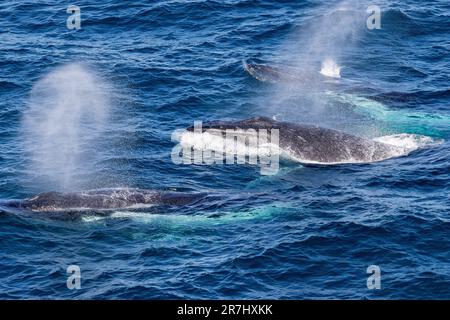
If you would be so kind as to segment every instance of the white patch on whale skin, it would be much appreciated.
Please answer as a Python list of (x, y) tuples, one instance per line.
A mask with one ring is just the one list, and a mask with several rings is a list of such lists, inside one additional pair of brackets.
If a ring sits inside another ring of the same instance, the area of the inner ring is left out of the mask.
[[(234, 144), (230, 145), (226, 143), (226, 139), (220, 134), (221, 130), (218, 130), (218, 134), (212, 134), (207, 131), (200, 133), (196, 133), (187, 131), (182, 134), (179, 138), (180, 143), (183, 147), (187, 147), (191, 146), (195, 149), (200, 150), (211, 150), (225, 153), (226, 154), (232, 154), (254, 156), (258, 156), (262, 152), (270, 150), (274, 154), (276, 153), (281, 154), (282, 150), (277, 145), (269, 143), (261, 144), (259, 146), (251, 146), (238, 142)], [(243, 134), (248, 136), (244, 129)]]

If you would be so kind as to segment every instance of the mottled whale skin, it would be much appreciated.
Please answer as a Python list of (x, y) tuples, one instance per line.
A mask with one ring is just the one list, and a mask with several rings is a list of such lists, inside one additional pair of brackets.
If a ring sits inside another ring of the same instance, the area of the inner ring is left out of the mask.
[[(394, 146), (359, 137), (336, 130), (310, 125), (276, 121), (267, 117), (257, 117), (239, 121), (216, 121), (202, 124), (202, 132), (208, 131), (211, 134), (223, 135), (226, 129), (238, 130), (259, 129), (279, 129), (279, 147), (290, 156), (303, 163), (328, 164), (357, 163), (366, 163), (384, 160), (393, 157), (403, 154), (403, 149)], [(193, 131), (195, 127), (189, 127), (187, 131)]]
[(331, 79), (328, 77), (324, 76), (318, 72), (309, 72), (301, 71), (297, 69), (288, 67), (280, 66), (273, 66), (262, 64), (251, 63), (243, 62), (244, 69), (252, 76), (256, 79), (263, 82), (276, 83), (283, 82), (301, 84), (308, 85), (312, 85), (315, 83)]
[(75, 219), (85, 215), (94, 215), (107, 216), (112, 210), (131, 208), (139, 206), (152, 205), (160, 205), (179, 206), (191, 204), (199, 200), (206, 195), (202, 193), (193, 193), (171, 192), (140, 189), (106, 189), (64, 193), (65, 192), (45, 192), (24, 200), (9, 200), (1, 205), (17, 213), (26, 213), (45, 217), (61, 219)]

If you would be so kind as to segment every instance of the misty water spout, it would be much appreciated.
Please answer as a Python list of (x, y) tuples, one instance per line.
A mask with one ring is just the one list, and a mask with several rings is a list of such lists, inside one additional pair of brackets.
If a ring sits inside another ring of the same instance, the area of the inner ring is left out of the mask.
[(342, 66), (347, 58), (352, 53), (352, 49), (357, 47), (366, 27), (365, 20), (366, 8), (363, 3), (345, 0), (333, 5), (327, 5), (325, 11), (300, 25), (292, 34), (288, 36), (273, 60), (278, 64), (285, 65), (296, 74), (292, 77), (299, 81), (282, 81), (275, 83), (268, 95), (261, 98), (261, 103), (270, 115), (275, 115), (282, 120), (292, 120), (344, 129), (345, 124), (339, 119), (350, 117), (343, 114), (344, 110), (332, 104), (328, 96), (323, 93), (338, 85), (346, 75), (341, 75)]
[(92, 168), (92, 164), (85, 161), (85, 154), (95, 149), (95, 145), (104, 130), (110, 104), (108, 92), (108, 85), (87, 66), (80, 64), (68, 64), (55, 69), (43, 77), (33, 86), (22, 122), (22, 130), (25, 150), (30, 161), (29, 173), (34, 177), (39, 177), (39, 183), (50, 184), (53, 189), (69, 189), (77, 184), (77, 175), (82, 172), (86, 173)]

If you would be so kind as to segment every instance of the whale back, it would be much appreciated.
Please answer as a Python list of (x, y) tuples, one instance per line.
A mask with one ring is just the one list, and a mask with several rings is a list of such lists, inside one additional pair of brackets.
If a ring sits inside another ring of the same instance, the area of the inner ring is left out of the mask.
[[(239, 121), (215, 121), (203, 124), (202, 129), (211, 133), (224, 134), (225, 130), (236, 130), (245, 135), (247, 129), (259, 130), (264, 129), (271, 133), (273, 129), (278, 129), (279, 139), (279, 146), (284, 153), (303, 163), (335, 164), (340, 163), (357, 163), (379, 161), (390, 157), (399, 153), (396, 147), (346, 133), (341, 131), (305, 124), (298, 124), (286, 122), (282, 122), (266, 117), (255, 117)], [(193, 131), (192, 127), (187, 130)]]
[(154, 191), (150, 191), (134, 189), (106, 189), (104, 190), (97, 190), (81, 192), (64, 193), (60, 192), (49, 192), (41, 193), (32, 198), (24, 200), (21, 207), (26, 209), (40, 211), (52, 211), (72, 209), (82, 209), (86, 208), (93, 209), (108, 209), (129, 207), (135, 204), (145, 204), (155, 202), (159, 199), (160, 195)]
[(73, 210), (97, 210), (118, 209), (127, 208), (138, 205), (184, 205), (192, 203), (202, 198), (205, 194), (197, 193), (161, 192), (161, 191), (138, 189), (107, 189), (68, 193), (56, 192), (47, 192), (41, 193), (31, 198), (20, 201), (11, 202), (10, 206), (33, 211), (49, 212)]
[(318, 82), (321, 82), (328, 79), (318, 72), (314, 72), (310, 70), (300, 70), (296, 68), (284, 66), (274, 66), (262, 64), (250, 63), (244, 62), (244, 69), (253, 77), (258, 80), (263, 82), (274, 83), (278, 83), (282, 82), (287, 83), (294, 83), (303, 85), (312, 86)]

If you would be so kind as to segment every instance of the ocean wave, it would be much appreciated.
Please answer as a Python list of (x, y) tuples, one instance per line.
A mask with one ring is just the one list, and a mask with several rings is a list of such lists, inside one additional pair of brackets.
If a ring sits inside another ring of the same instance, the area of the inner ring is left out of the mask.
[(2, 82), (0, 79), (0, 90), (2, 89), (9, 90), (21, 88), (23, 87), (21, 85), (14, 82), (6, 81), (3, 80)]
[[(43, 183), (42, 175), (29, 166), (19, 130), (29, 92), (38, 79), (57, 66), (77, 61), (88, 61), (99, 75), (114, 84), (105, 92), (115, 106), (101, 141), (80, 154), (88, 160), (76, 172), (82, 184), (66, 186), (78, 190), (117, 186), (128, 186), (215, 194), (194, 205), (174, 208), (148, 207), (111, 211), (112, 217), (83, 216), (81, 220), (68, 222), (37, 218), (0, 208), (0, 299), (312, 299), (423, 299), (449, 299), (449, 227), (449, 89), (448, 1), (382, 1), (381, 30), (366, 30), (366, 7), (349, 0), (347, 10), (336, 10), (342, 1), (203, 0), (199, 1), (80, 1), (82, 30), (66, 29), (67, 6), (49, 2), (3, 0), (0, 5), (0, 47), (2, 75), (0, 82), (0, 199), (19, 199), (57, 187)], [(393, 144), (401, 150), (412, 150), (408, 156), (368, 165), (315, 166), (282, 159), (279, 174), (261, 177), (259, 168), (238, 165), (222, 166), (176, 165), (171, 160), (171, 133), (198, 120), (248, 118), (261, 114), (299, 123), (309, 122)], [(257, 57), (261, 63), (277, 63), (320, 72), (320, 63), (330, 57), (344, 68), (336, 86), (325, 86), (334, 93), (325, 96), (321, 86), (292, 89), (293, 98), (280, 92), (283, 86), (259, 84), (243, 72), (239, 62), (246, 57)], [(67, 265), (78, 264), (82, 271), (82, 290), (68, 290), (65, 284)], [(366, 290), (367, 268), (371, 263), (382, 267), (382, 290)], [(58, 97), (67, 102), (66, 115), (72, 115), (79, 98), (86, 98), (85, 91), (75, 96), (62, 89)], [(61, 158), (59, 149), (50, 158)]]

